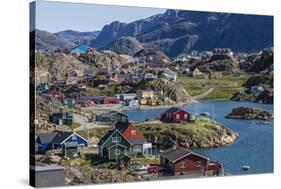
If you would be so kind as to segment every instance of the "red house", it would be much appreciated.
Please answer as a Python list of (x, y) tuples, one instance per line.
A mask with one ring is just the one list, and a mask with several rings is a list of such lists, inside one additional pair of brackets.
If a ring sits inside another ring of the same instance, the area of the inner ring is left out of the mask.
[(164, 122), (170, 122), (174, 123), (185, 122), (193, 121), (191, 119), (191, 113), (186, 111), (181, 108), (177, 107), (173, 107), (169, 109), (168, 110), (161, 114), (160, 120)]
[(85, 96), (82, 97), (81, 96), (78, 102), (82, 107), (92, 107), (94, 104), (94, 102), (91, 97)]
[(117, 129), (122, 133), (124, 137), (130, 140), (141, 139), (145, 140), (143, 135), (138, 128), (137, 128), (132, 124), (128, 122), (118, 122), (116, 125), (116, 129)]
[(117, 104), (121, 101), (120, 100), (114, 97), (104, 97), (103, 102), (103, 104)]
[(165, 169), (166, 172), (171, 174), (172, 175), (183, 175), (190, 174), (202, 176), (202, 175), (206, 175), (206, 172), (208, 168), (208, 164), (209, 160), (208, 158), (201, 155), (195, 153), (185, 148), (179, 147), (171, 147), (173, 148), (167, 150), (160, 155), (161, 166)]
[(57, 91), (54, 90), (46, 94), (49, 96), (55, 98), (59, 100), (61, 100), (65, 98), (65, 95)]
[(140, 130), (130, 123), (128, 122), (118, 122), (115, 127), (116, 127), (116, 129), (122, 133), (122, 134), (132, 145), (131, 149), (131, 153), (137, 155), (143, 155), (144, 148), (143, 146), (145, 142), (145, 139), (143, 135), (140, 131)]

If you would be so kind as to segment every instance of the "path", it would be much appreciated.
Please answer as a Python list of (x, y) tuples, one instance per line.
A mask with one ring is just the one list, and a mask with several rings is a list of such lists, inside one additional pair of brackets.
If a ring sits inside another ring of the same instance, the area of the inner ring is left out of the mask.
[(194, 100), (199, 100), (204, 98), (208, 96), (208, 95), (215, 89), (211, 88), (209, 89), (203, 93), (202, 93), (199, 95), (193, 97)]

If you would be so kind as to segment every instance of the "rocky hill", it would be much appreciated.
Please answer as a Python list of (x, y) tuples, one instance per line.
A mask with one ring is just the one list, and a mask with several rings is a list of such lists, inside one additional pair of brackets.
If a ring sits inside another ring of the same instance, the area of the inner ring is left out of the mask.
[(253, 51), (272, 46), (273, 44), (273, 16), (246, 15), (238, 14), (219, 13), (191, 11), (175, 10), (168, 10), (163, 14), (155, 15), (148, 18), (135, 21), (127, 24), (116, 21), (104, 26), (97, 38), (91, 41), (91, 45), (98, 48), (104, 47), (114, 40), (120, 37), (127, 36), (136, 37), (136, 39), (146, 47), (159, 49), (169, 56), (173, 57), (191, 50), (199, 50), (197, 51), (209, 50), (218, 47), (228, 47), (236, 51)]
[(226, 118), (235, 119), (254, 119), (267, 120), (272, 119), (272, 115), (271, 113), (261, 109), (250, 107), (237, 107), (239, 108), (234, 108), (231, 113), (226, 116)]
[(91, 40), (95, 39), (98, 36), (99, 32), (100, 31), (86, 32), (82, 32), (71, 30), (67, 30), (63, 31), (55, 33), (54, 34), (64, 39), (77, 45), (80, 43), (80, 44), (84, 44), (89, 45)]
[(132, 61), (128, 56), (122, 55), (117, 54), (113, 52), (105, 52), (93, 51), (95, 52), (91, 52), (84, 54), (82, 54), (77, 58), (83, 62), (89, 63), (90, 64), (96, 67), (101, 68), (120, 68), (124, 65), (129, 63)]
[(234, 60), (230, 58), (226, 58), (226, 59), (219, 60), (215, 60), (211, 59), (208, 61), (204, 61), (194, 65), (193, 67), (192, 65), (192, 69), (193, 71), (196, 67), (197, 68), (202, 72), (233, 72), (238, 70), (239, 69), (238, 65)]
[(74, 47), (75, 45), (74, 43), (67, 40), (55, 34), (41, 30), (36, 30), (32, 32), (32, 34), (33, 36), (35, 32), (35, 50), (40, 51), (46, 51), (52, 52), (58, 48), (67, 48), (69, 49)]
[(240, 69), (245, 71), (248, 72), (254, 72), (258, 73), (262, 71), (274, 70), (273, 69), (274, 53), (273, 48), (267, 48), (269, 49), (264, 49), (256, 56), (251, 56), (244, 62), (240, 64)]
[(191, 97), (185, 89), (180, 84), (176, 82), (172, 82), (168, 80), (164, 79), (155, 79), (148, 81), (143, 80), (132, 90), (136, 91), (140, 89), (143, 90), (151, 90), (163, 92), (163, 95), (176, 102), (177, 103), (189, 103), (193, 101), (192, 97)]
[(66, 79), (66, 73), (67, 73), (72, 70), (79, 70), (83, 72), (85, 68), (90, 68), (90, 66), (81, 62), (75, 57), (74, 56), (61, 53), (54, 53), (53, 55), (37, 54), (36, 55), (36, 78), (35, 76), (36, 83), (40, 83), (49, 82), (54, 75), (57, 79), (62, 80)]
[(141, 59), (147, 61), (145, 62), (150, 62), (162, 64), (166, 64), (167, 65), (172, 63), (169, 57), (165, 54), (162, 51), (148, 48), (145, 48), (135, 53), (133, 56), (135, 58)]
[(135, 38), (131, 37), (120, 37), (108, 44), (104, 49), (113, 51), (119, 54), (127, 54), (132, 56), (133, 55), (137, 52), (144, 48), (142, 44)]

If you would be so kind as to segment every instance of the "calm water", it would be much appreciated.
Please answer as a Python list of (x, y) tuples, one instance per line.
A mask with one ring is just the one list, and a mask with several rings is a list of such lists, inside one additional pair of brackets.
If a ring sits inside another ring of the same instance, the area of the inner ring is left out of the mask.
[[(260, 125), (261, 121), (255, 121), (255, 119), (253, 124), (246, 120), (233, 120), (224, 118), (226, 115), (231, 112), (232, 108), (240, 106), (250, 106), (264, 109), (270, 112), (273, 112), (273, 105), (260, 104), (247, 102), (238, 102), (222, 100), (206, 100), (193, 104), (184, 106), (183, 108), (191, 112), (195, 113), (210, 112), (210, 117), (223, 124), (234, 131), (238, 132), (241, 136), (232, 144), (217, 148), (199, 149), (195, 149), (194, 151), (206, 156), (210, 158), (210, 160), (216, 160), (224, 164), (225, 171), (234, 174), (264, 173), (268, 173), (273, 172), (273, 124), (271, 121), (270, 125)], [(156, 110), (135, 110), (125, 111), (131, 121), (143, 121), (146, 119), (150, 119), (159, 118), (161, 113), (167, 109), (160, 109)], [(250, 171), (241, 171), (241, 165), (246, 165), (250, 166)], [(211, 115), (213, 111), (215, 115)]]

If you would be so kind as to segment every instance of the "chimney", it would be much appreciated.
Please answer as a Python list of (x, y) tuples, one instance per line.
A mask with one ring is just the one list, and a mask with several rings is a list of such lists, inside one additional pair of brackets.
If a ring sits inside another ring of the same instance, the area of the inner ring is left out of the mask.
[(176, 150), (177, 146), (175, 143), (174, 143), (172, 147), (173, 150)]

